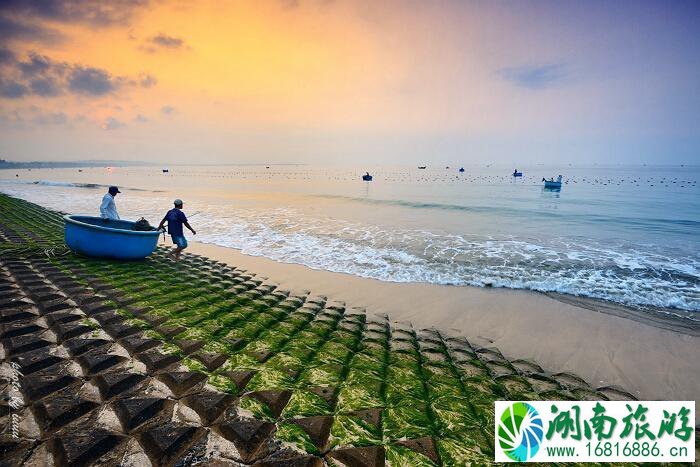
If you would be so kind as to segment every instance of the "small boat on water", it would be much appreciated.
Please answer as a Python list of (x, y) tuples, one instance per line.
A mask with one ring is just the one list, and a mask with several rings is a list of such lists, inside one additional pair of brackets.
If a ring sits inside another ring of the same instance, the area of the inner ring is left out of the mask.
[(418, 169), (425, 169), (428, 167), (426, 166), (418, 166)]
[(544, 177), (542, 180), (544, 183), (544, 188), (547, 189), (561, 189), (563, 176), (559, 175), (556, 180), (556, 182), (553, 178), (547, 181)]
[(459, 169), (460, 174), (461, 173), (465, 172), (465, 170), (463, 167)]
[(519, 170), (515, 169), (512, 175), (514, 176), (512, 177), (522, 177), (523, 175), (523, 173), (518, 171)]
[(366, 174), (362, 176), (362, 180), (365, 181), (372, 181), (373, 178), (372, 175), (369, 174), (369, 172), (366, 172)]
[(169, 173), (169, 169), (167, 168), (163, 168), (162, 171), (164, 173)]

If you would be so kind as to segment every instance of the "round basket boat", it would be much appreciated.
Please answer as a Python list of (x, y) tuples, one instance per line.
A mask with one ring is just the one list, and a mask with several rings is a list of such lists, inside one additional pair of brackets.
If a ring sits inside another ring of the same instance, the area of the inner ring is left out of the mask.
[(109, 220), (98, 217), (87, 216), (65, 215), (65, 241), (67, 246), (75, 252), (94, 257), (127, 260), (142, 259), (151, 254), (156, 248), (159, 235), (159, 231), (139, 231), (131, 230), (135, 222), (120, 220)]

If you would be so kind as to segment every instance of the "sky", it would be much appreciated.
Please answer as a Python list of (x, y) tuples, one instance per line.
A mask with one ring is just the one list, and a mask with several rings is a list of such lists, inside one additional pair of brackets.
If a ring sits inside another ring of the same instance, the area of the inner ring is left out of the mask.
[(293, 0), (207, 1), (113, 0), (103, 3), (74, 0), (1, 0), (0, 5), (0, 159), (23, 161), (46, 160), (136, 160), (170, 164), (189, 163), (429, 164), (542, 163), (700, 164), (700, 1), (549, 1)]

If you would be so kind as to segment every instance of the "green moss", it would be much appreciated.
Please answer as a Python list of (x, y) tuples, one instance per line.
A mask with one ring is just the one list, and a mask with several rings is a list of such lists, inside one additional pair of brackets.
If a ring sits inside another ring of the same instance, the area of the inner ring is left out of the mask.
[(431, 425), (428, 415), (427, 408), (422, 401), (410, 398), (406, 398), (401, 403), (391, 407), (387, 407), (383, 412), (383, 421), (384, 435), (388, 440), (410, 439), (433, 435), (433, 431)]
[(255, 358), (251, 356), (244, 353), (238, 353), (230, 356), (228, 361), (226, 362), (222, 368), (229, 369), (235, 369), (242, 368), (255, 369), (259, 368), (260, 364)]
[(150, 329), (151, 325), (147, 322), (143, 320), (136, 318), (130, 318), (132, 319), (128, 319), (124, 320), (124, 323), (133, 326), (135, 326), (141, 329)]
[(191, 371), (198, 371), (202, 373), (208, 373), (207, 368), (200, 361), (193, 358), (186, 357), (180, 362), (184, 365)]
[(274, 437), (286, 444), (285, 445), (303, 453), (318, 454), (318, 450), (309, 437), (298, 425), (290, 423), (280, 423)]
[(246, 391), (259, 391), (277, 389), (289, 389), (293, 388), (294, 382), (286, 372), (273, 368), (264, 367), (260, 369), (250, 381), (246, 387)]
[(350, 385), (367, 385), (371, 387), (378, 383), (381, 384), (385, 378), (383, 371), (383, 367), (376, 365), (379, 367), (368, 367), (350, 366), (349, 370), (344, 381)]
[(322, 363), (337, 364), (344, 364), (349, 358), (352, 353), (350, 349), (346, 345), (337, 342), (329, 341), (321, 349), (317, 357), (317, 361)]
[(149, 329), (144, 331), (144, 337), (158, 340), (165, 341), (165, 336), (164, 336), (158, 332), (152, 329)]
[(336, 386), (342, 381), (341, 374), (342, 369), (338, 365), (332, 364), (324, 364), (308, 368), (303, 372), (300, 378), (300, 381), (315, 386)]
[(290, 399), (282, 414), (282, 418), (305, 417), (320, 415), (331, 415), (332, 411), (330, 407), (324, 399), (310, 391), (304, 390), (295, 390)]
[(219, 390), (228, 393), (236, 395), (238, 394), (238, 388), (233, 380), (223, 375), (218, 374), (214, 374), (208, 376), (208, 383)]
[[(492, 465), (494, 462), (494, 456), (487, 450), (482, 449), (479, 443), (471, 437), (466, 437), (458, 439), (453, 439), (449, 438), (436, 441), (437, 448), (439, 456), (444, 465), (462, 466), (471, 465)], [(480, 432), (477, 438), (481, 438)], [(471, 433), (471, 435), (476, 435), (476, 433)]]
[(163, 342), (161, 346), (162, 352), (166, 354), (168, 354), (181, 355), (182, 353), (181, 349), (175, 345), (171, 343), (167, 342)]
[(254, 354), (258, 352), (266, 352), (270, 350), (271, 346), (266, 342), (257, 340), (252, 342), (247, 346), (246, 345), (245, 351), (249, 353)]
[[(190, 327), (185, 331), (177, 335), (175, 339), (182, 340), (203, 340), (205, 341), (210, 339), (211, 335), (202, 329), (194, 327)], [(168, 325), (172, 324), (169, 320)]]
[(460, 397), (463, 393), (463, 387), (461, 381), (457, 378), (434, 376), (427, 380), (428, 391), (435, 394), (434, 395)]
[(426, 456), (406, 447), (400, 446), (385, 446), (385, 453), (387, 464), (391, 467), (433, 467), (438, 465)]
[(224, 355), (229, 353), (229, 346), (224, 342), (219, 341), (215, 337), (208, 341), (210, 342), (206, 342), (202, 349), (203, 351), (224, 354)]
[(380, 396), (381, 382), (377, 382), (372, 385), (352, 385), (346, 384), (341, 388), (337, 397), (337, 411), (346, 412), (383, 406), (384, 404)]
[(96, 330), (100, 329), (100, 325), (94, 319), (90, 318), (83, 318), (80, 322), (81, 324), (90, 328)]
[(380, 431), (372, 425), (367, 423), (358, 417), (347, 415), (336, 415), (330, 431), (329, 445), (334, 447), (337, 446), (367, 446), (382, 444), (382, 436)]
[(478, 430), (481, 425), (481, 421), (473, 416), (468, 408), (458, 407), (454, 410), (432, 406), (431, 409), (437, 420), (439, 433), (447, 435), (456, 436), (471, 430)]
[(246, 412), (249, 412), (252, 417), (271, 422), (275, 422), (275, 418), (271, 410), (267, 405), (252, 397), (248, 396), (245, 396), (240, 399), (239, 410), (243, 416), (247, 416)]
[(295, 356), (289, 354), (285, 352), (280, 352), (271, 358), (265, 363), (266, 367), (280, 369), (289, 368), (297, 370), (303, 366), (303, 363), (301, 359)]
[(368, 372), (376, 376), (381, 376), (384, 370), (383, 353), (379, 355), (368, 355), (360, 353), (354, 355), (349, 364), (351, 370), (349, 374), (349, 377), (357, 375), (359, 377)]

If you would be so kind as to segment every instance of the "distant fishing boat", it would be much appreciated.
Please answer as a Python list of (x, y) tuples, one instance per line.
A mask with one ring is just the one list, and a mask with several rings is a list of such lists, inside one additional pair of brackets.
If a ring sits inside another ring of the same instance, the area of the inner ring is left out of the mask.
[(418, 169), (425, 169), (428, 167), (426, 166), (418, 166)]
[(465, 169), (463, 167), (459, 169), (459, 172), (463, 173), (464, 171), (465, 173)]
[(372, 181), (373, 179), (372, 175), (368, 174), (370, 173), (368, 171), (366, 174), (362, 176), (362, 180), (365, 181)]
[(162, 171), (164, 173), (169, 173), (169, 169), (167, 168), (163, 168)]
[(518, 172), (518, 171), (519, 170), (515, 169), (512, 175), (514, 176), (512, 177), (522, 177), (523, 175), (523, 173), (522, 172)]
[(544, 188), (547, 189), (561, 189), (562, 183), (562, 175), (558, 175), (556, 182), (553, 178), (547, 181), (544, 177), (542, 180), (544, 183)]

